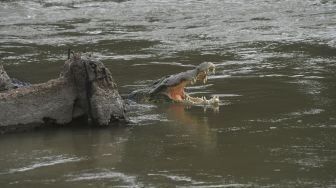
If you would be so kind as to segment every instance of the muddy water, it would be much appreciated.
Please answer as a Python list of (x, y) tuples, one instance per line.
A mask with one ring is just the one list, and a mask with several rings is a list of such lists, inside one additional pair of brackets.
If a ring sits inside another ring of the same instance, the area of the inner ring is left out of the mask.
[(127, 93), (159, 77), (189, 69), (205, 61), (217, 64), (217, 73), (210, 77), (207, 84), (187, 89), (194, 96), (207, 96), (218, 95), (221, 100), (219, 109), (173, 104), (132, 104), (132, 110), (129, 115), (133, 123), (105, 129), (92, 128), (78, 123), (72, 126), (54, 129), (44, 129), (23, 133), (0, 136), (0, 187), (205, 187), (336, 187), (336, 2), (332, 0), (258, 0), (254, 1), (242, 0), (206, 0), (202, 1), (152, 0), (108, 1), (78, 0), (50, 0), (12, 1), (2, 0), (0, 4), (0, 59), (11, 76), (27, 82), (38, 83), (56, 77), (66, 57), (67, 47), (79, 51), (92, 52), (94, 56), (102, 60), (111, 71), (121, 93)]

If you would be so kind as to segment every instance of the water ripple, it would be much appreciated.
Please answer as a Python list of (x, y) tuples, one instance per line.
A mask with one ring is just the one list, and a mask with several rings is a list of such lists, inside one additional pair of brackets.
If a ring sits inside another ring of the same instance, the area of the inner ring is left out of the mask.
[(12, 174), (10, 173), (24, 172), (37, 169), (38, 168), (50, 166), (67, 163), (73, 162), (77, 162), (83, 160), (82, 158), (74, 157), (68, 157), (61, 155), (57, 155), (59, 156), (45, 157), (41, 158), (42, 161), (41, 162), (37, 162), (33, 164), (24, 167), (11, 169), (7, 172), (9, 173)]

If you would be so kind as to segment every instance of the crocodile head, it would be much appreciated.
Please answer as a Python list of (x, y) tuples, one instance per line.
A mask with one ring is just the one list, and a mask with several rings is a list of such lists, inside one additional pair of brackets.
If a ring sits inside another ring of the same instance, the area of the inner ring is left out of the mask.
[(219, 101), (217, 97), (211, 98), (213, 99), (208, 100), (204, 97), (201, 98), (189, 96), (185, 91), (185, 87), (196, 84), (198, 82), (202, 82), (204, 85), (207, 81), (208, 74), (215, 72), (215, 64), (208, 62), (204, 62), (196, 67), (192, 70), (190, 70), (176, 74), (165, 77), (155, 82), (152, 86), (152, 90), (149, 91), (150, 96), (150, 100), (154, 100), (162, 98), (167, 98), (173, 101), (180, 102), (195, 104), (200, 104), (215, 103)]

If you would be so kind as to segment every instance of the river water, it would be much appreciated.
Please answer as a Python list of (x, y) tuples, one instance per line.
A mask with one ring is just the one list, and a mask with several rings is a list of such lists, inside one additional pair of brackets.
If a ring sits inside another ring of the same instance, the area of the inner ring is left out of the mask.
[(187, 106), (176, 104), (133, 104), (129, 115), (131, 120), (130, 124), (98, 129), (77, 123), (68, 127), (40, 129), (23, 133), (0, 135), (0, 187), (143, 187), (336, 187), (336, 0), (330, 0), (174, 0), (132, 0), (128, 1), (58, 0), (1, 0), (0, 5), (0, 63), (4, 65), (10, 76), (31, 83), (39, 83), (57, 77), (64, 61), (67, 57), (67, 49), (86, 52), (103, 61), (110, 70), (122, 94), (132, 91), (157, 78), (190, 69), (202, 62), (211, 62), (217, 65), (217, 73), (211, 76), (207, 84), (187, 89), (194, 96), (219, 96), (221, 101), (219, 108), (205, 108), (201, 106)]

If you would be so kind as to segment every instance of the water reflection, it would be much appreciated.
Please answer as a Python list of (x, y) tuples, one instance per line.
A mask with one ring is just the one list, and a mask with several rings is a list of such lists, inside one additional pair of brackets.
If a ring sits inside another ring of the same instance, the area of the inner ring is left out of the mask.
[[(187, 136), (193, 140), (197, 140), (198, 146), (203, 148), (205, 150), (211, 150), (215, 148), (217, 139), (216, 138), (216, 134), (212, 131), (211, 131), (209, 123), (207, 118), (206, 111), (203, 110), (204, 113), (192, 113), (193, 109), (191, 108), (200, 108), (197, 110), (202, 110), (202, 108), (206, 109), (207, 108), (212, 108), (210, 107), (203, 106), (199, 107), (193, 106), (193, 107), (180, 104), (173, 104), (168, 106), (167, 111), (167, 118), (175, 122), (180, 126), (184, 126), (184, 132), (179, 134), (183, 136)], [(216, 113), (216, 110), (220, 108), (218, 106), (213, 108)]]
[[(62, 174), (73, 172), (78, 170), (110, 167), (118, 163), (121, 159), (123, 155), (124, 145), (128, 138), (129, 133), (127, 129), (122, 128), (102, 129), (91, 129), (87, 126), (86, 128), (56, 129), (58, 130), (52, 129), (48, 131), (38, 132), (34, 132), (26, 134), (22, 134), (19, 141), (15, 135), (9, 135), (5, 137), (2, 137), (1, 147), (3, 152), (0, 159), (8, 161), (5, 163), (1, 163), (1, 173), (11, 179), (13, 173), (13, 177), (24, 176), (28, 173), (43, 174), (46, 169), (57, 169), (61, 166), (66, 165), (67, 167), (59, 174), (50, 172), (47, 176), (55, 178), (62, 178)], [(11, 147), (11, 142), (15, 142), (16, 144), (15, 148)], [(37, 179), (32, 178), (33, 181), (37, 181)], [(19, 144), (20, 140), (24, 143)]]

